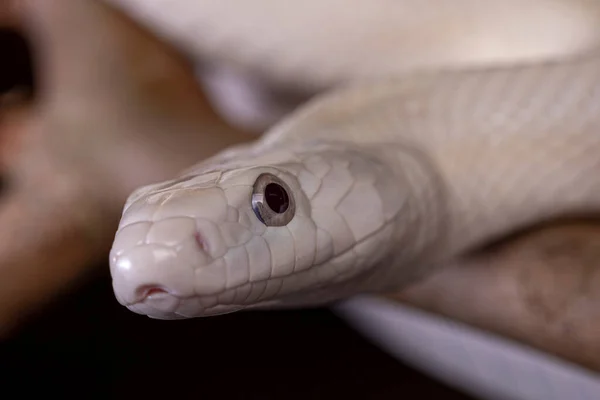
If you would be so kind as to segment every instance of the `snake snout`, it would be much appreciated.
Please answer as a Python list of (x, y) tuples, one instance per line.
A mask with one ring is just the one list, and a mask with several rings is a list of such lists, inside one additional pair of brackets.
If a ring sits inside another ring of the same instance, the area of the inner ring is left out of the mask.
[(155, 304), (155, 307), (161, 310), (169, 309), (175, 300), (193, 295), (194, 270), (186, 257), (181, 257), (179, 252), (184, 251), (188, 247), (196, 247), (197, 245), (193, 240), (176, 249), (162, 244), (145, 244), (132, 247), (111, 258), (111, 270), (115, 294), (121, 304), (128, 306), (134, 304), (148, 302)]

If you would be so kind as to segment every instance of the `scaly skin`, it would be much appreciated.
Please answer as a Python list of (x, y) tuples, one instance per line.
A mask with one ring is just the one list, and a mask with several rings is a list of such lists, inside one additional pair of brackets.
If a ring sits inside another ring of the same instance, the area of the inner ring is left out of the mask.
[[(512, 231), (547, 219), (597, 210), (600, 204), (600, 180), (594, 172), (599, 167), (600, 119), (596, 110), (600, 99), (600, 58), (595, 54), (558, 63), (435, 74), (358, 85), (315, 100), (273, 128), (255, 145), (205, 161), (180, 180), (142, 188), (132, 195), (125, 209), (110, 257), (115, 291), (121, 302), (139, 312), (161, 318), (210, 315), (252, 306), (274, 306), (278, 304), (314, 304), (340, 299), (356, 293), (398, 291), (424, 273)], [(295, 215), (285, 226), (265, 226), (252, 210), (252, 187), (260, 172), (279, 176), (289, 186), (288, 193), (296, 204)]]
[[(413, 160), (402, 160), (411, 175), (391, 170), (381, 155), (383, 149), (366, 149), (326, 144), (322, 146), (276, 149), (257, 157), (240, 160), (215, 172), (193, 175), (170, 184), (147, 187), (130, 197), (111, 253), (111, 261), (115, 289), (120, 301), (135, 311), (162, 318), (210, 315), (280, 300), (303, 292), (324, 302), (323, 293), (318, 297), (315, 288), (324, 286), (332, 293), (331, 287), (338, 287), (345, 292), (360, 279), (363, 286), (374, 265), (379, 264), (400, 241), (407, 243), (401, 258), (407, 262), (417, 258), (434, 239), (426, 239), (435, 230), (427, 229), (418, 241), (412, 238), (429, 226), (415, 223), (408, 230), (399, 221), (428, 211), (430, 222), (436, 210), (422, 209), (423, 192), (417, 189), (429, 190), (433, 185), (412, 169)], [(255, 214), (249, 201), (257, 177), (264, 173), (276, 175), (288, 185), (295, 204), (293, 219), (283, 226), (266, 226)], [(354, 208), (366, 199), (370, 199), (369, 210), (358, 214)], [(150, 288), (159, 288), (169, 293), (152, 294), (146, 299)]]
[[(266, 141), (256, 146), (257, 151), (240, 149), (236, 156), (255, 157), (254, 164), (262, 167), (271, 143), (284, 148), (303, 140), (334, 136), (354, 143), (373, 137), (406, 144), (419, 150), (432, 164), (417, 163), (417, 171), (427, 171), (422, 193), (445, 193), (440, 204), (432, 204), (432, 197), (408, 192), (445, 221), (440, 238), (430, 234), (415, 247), (401, 248), (417, 258), (406, 257), (399, 247), (383, 256), (374, 250), (371, 258), (386, 261), (369, 267), (369, 280), (363, 275), (352, 276), (342, 285), (332, 285), (328, 278), (333, 262), (318, 265), (325, 278), (294, 293), (279, 291), (278, 286), (251, 294), (244, 305), (229, 296), (217, 297), (217, 305), (205, 306), (199, 299), (215, 304), (201, 288), (207, 282), (227, 282), (227, 277), (208, 277), (201, 267), (194, 272), (203, 282), (195, 288), (197, 308), (185, 310), (190, 317), (232, 311), (242, 307), (277, 307), (327, 302), (365, 291), (387, 293), (431, 272), (431, 267), (450, 267), (432, 275), (433, 286), (419, 286), (401, 299), (522, 340), (587, 365), (597, 366), (597, 360), (583, 350), (559, 344), (566, 340), (564, 332), (548, 331), (540, 335), (541, 326), (523, 330), (507, 321), (490, 323), (496, 313), (488, 307), (489, 320), (478, 318), (477, 299), (464, 302), (460, 310), (431, 306), (432, 291), (457, 296), (451, 287), (439, 288), (445, 277), (468, 276), (457, 273), (471, 250), (525, 226), (566, 215), (598, 212), (598, 182), (593, 172), (597, 165), (597, 79), (598, 61), (595, 56), (571, 66), (564, 56), (588, 50), (598, 43), (598, 2), (535, 1), (487, 3), (480, 9), (473, 2), (432, 4), (401, 2), (370, 5), (394, 16), (399, 9), (418, 23), (404, 31), (387, 31), (381, 15), (371, 19), (367, 5), (357, 13), (334, 11), (344, 8), (332, 1), (308, 4), (295, 14), (264, 1), (233, 13), (227, 2), (194, 2), (112, 0), (195, 58), (228, 62), (283, 85), (316, 91), (359, 79), (388, 79), (390, 75), (406, 75), (403, 83), (388, 91), (384, 82), (383, 97), (367, 85), (315, 103), (268, 132)], [(159, 318), (179, 317), (163, 307), (181, 287), (161, 283), (157, 265), (152, 258), (145, 273), (143, 264), (129, 263), (129, 269), (119, 267), (128, 256), (112, 259), (116, 293), (121, 298), (145, 300), (133, 308)], [(417, 79), (423, 86), (414, 85), (412, 71), (440, 67), (463, 68), (467, 64), (500, 64), (502, 70), (458, 73)], [(430, 213), (409, 207), (403, 217), (417, 220), (416, 225), (398, 224), (394, 232), (430, 231), (441, 224)], [(135, 193), (123, 217), (135, 220), (137, 211), (146, 210), (145, 198), (152, 197), (152, 186)], [(563, 68), (535, 64), (520, 73), (511, 62), (551, 57), (565, 63)], [(201, 190), (188, 189), (194, 206), (203, 207)], [(217, 157), (188, 172), (200, 175), (221, 157)], [(311, 26), (326, 17), (328, 31), (297, 28)], [(174, 252), (168, 264), (175, 277), (181, 267)], [(119, 241), (143, 243), (145, 233)], [(398, 172), (398, 165), (386, 158), (388, 170)], [(211, 167), (225, 170), (239, 166), (225, 163)], [(128, 250), (115, 246), (112, 253), (126, 254)], [(158, 287), (166, 292), (145, 292), (149, 287)], [(358, 31), (361, 41), (347, 39)], [(252, 202), (247, 190), (244, 208)], [(447, 13), (446, 5), (460, 13)], [(448, 16), (447, 24), (435, 17)], [(369, 208), (361, 204), (356, 214)], [(595, 342), (586, 334), (587, 346)], [(422, 257), (433, 256), (434, 263)]]

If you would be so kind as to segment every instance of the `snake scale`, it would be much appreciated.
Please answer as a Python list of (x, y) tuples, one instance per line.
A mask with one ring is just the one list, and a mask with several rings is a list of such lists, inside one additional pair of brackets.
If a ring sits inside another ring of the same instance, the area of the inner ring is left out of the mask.
[[(410, 30), (419, 28), (418, 22), (441, 24), (442, 18), (491, 14), (478, 3), (465, 1), (458, 14), (450, 2), (440, 1), (437, 10), (413, 2), (357, 3), (355, 9), (343, 8), (340, 1), (309, 1), (296, 9), (282, 3), (265, 1), (278, 24), (257, 24), (265, 8), (242, 6), (238, 13), (230, 12), (242, 3), (224, 1), (116, 1), (132, 15), (160, 27), (156, 29), (190, 52), (236, 63), (273, 77), (273, 80), (294, 81), (312, 88), (324, 88), (322, 93), (272, 127), (254, 144), (235, 148), (201, 162), (174, 180), (140, 188), (128, 198), (111, 253), (112, 282), (118, 299), (133, 310), (157, 318), (199, 317), (255, 307), (293, 306), (326, 303), (359, 293), (392, 293), (443, 264), (509, 232), (557, 216), (594, 213), (600, 204), (600, 178), (593, 172), (600, 166), (600, 56), (583, 28), (562, 40), (585, 44), (566, 55), (555, 57), (542, 44), (536, 57), (524, 51), (511, 60), (481, 56), (482, 61), (464, 59), (454, 65), (435, 60), (445, 66), (436, 68), (431, 58), (438, 51), (427, 47), (460, 24), (424, 38), (420, 69), (394, 73), (410, 49), (420, 49), (416, 40), (405, 39)], [(335, 20), (326, 10), (348, 10), (339, 17), (342, 32), (358, 31), (354, 38), (359, 43), (340, 47), (340, 57), (328, 56), (341, 36), (325, 31), (335, 28)], [(522, 12), (533, 14), (563, 4), (556, 1), (523, 3)], [(322, 41), (311, 49), (298, 24), (309, 22)], [(400, 34), (382, 34), (394, 28), (410, 25)], [(373, 31), (384, 39), (377, 41), (368, 28), (380, 23)], [(510, 2), (494, 11), (499, 19)], [(385, 46), (400, 46), (396, 53)], [(568, 7), (555, 11), (564, 16)], [(459, 39), (445, 39), (443, 45)]]
[[(273, 85), (315, 94), (314, 98), (276, 123), (252, 144), (235, 147), (199, 163), (172, 180), (138, 188), (127, 200), (110, 255), (114, 291), (119, 302), (135, 312), (159, 319), (178, 319), (213, 315), (243, 310), (327, 304), (362, 294), (389, 294), (495, 240), (527, 226), (555, 218), (593, 214), (600, 209), (600, 98), (600, 2), (594, 0), (456, 1), (379, 0), (375, 1), (307, 0), (302, 2), (213, 0), (107, 0), (199, 62), (216, 61), (259, 76)], [(538, 397), (541, 385), (515, 391), (498, 380), (476, 393), (491, 398), (550, 398), (566, 387), (597, 393), (596, 378), (566, 378), (564, 373), (545, 372), (562, 383)], [(404, 324), (393, 325), (399, 336), (425, 347), (413, 317), (403, 315)], [(386, 320), (373, 311), (356, 317), (376, 326)], [(530, 367), (520, 366), (533, 382), (540, 377)], [(433, 365), (451, 356), (449, 351), (440, 351)], [(500, 362), (487, 360), (479, 365), (489, 369)], [(461, 374), (448, 378), (442, 378), (455, 383)], [(429, 332), (443, 332), (439, 326)]]

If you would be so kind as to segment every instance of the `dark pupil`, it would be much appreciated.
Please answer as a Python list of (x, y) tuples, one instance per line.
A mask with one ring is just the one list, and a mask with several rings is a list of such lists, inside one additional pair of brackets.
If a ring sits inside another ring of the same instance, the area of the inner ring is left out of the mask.
[(265, 198), (266, 202), (270, 209), (277, 213), (283, 213), (288, 209), (289, 205), (289, 198), (287, 193), (283, 187), (275, 183), (269, 183), (265, 188)]

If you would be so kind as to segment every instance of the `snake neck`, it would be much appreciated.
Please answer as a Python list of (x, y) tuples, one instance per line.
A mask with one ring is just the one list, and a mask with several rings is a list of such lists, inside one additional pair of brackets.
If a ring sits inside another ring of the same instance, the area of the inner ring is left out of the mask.
[(600, 102), (600, 50), (559, 62), (529, 63), (509, 68), (484, 68), (467, 71), (426, 74), (408, 79), (401, 78), (369, 84), (361, 84), (341, 89), (313, 102), (274, 128), (265, 138), (266, 143), (307, 140), (317, 137), (338, 138), (374, 148), (389, 164), (393, 174), (407, 181), (413, 193), (406, 212), (398, 215), (397, 247), (383, 263), (390, 266), (384, 280), (400, 284), (405, 281), (404, 270), (425, 271), (454, 257), (461, 256), (522, 229), (553, 219), (597, 213), (600, 203), (600, 182), (598, 178), (600, 143), (600, 121), (598, 109)]
[(365, 145), (369, 152), (376, 154), (388, 166), (395, 185), (388, 188), (388, 196), (393, 196), (393, 190), (399, 190), (403, 196), (395, 195), (395, 202), (401, 202), (401, 206), (390, 224), (393, 230), (390, 242), (373, 267), (342, 290), (350, 292), (382, 293), (399, 290), (427, 275), (444, 261), (452, 256), (452, 249), (449, 234), (451, 230), (450, 221), (451, 210), (448, 200), (448, 187), (435, 160), (421, 149), (411, 144), (397, 140), (393, 142)]
[[(398, 142), (373, 144), (359, 144), (341, 141), (321, 141), (302, 144), (293, 151), (302, 159), (303, 152), (309, 156), (305, 162), (314, 172), (322, 176), (320, 190), (308, 196), (311, 202), (312, 218), (320, 232), (328, 232), (334, 243), (332, 257), (320, 258), (320, 249), (316, 257), (323, 260), (305, 272), (285, 277), (288, 282), (305, 280), (302, 274), (316, 274), (319, 278), (298, 291), (258, 304), (256, 308), (286, 307), (325, 304), (361, 293), (379, 293), (403, 287), (425, 274), (436, 259), (443, 255), (435, 250), (442, 248), (447, 235), (444, 187), (435, 166), (427, 156), (418, 149)], [(352, 184), (346, 188), (344, 181), (352, 179)], [(316, 245), (326, 251), (326, 242)], [(340, 221), (333, 224), (329, 221)]]

